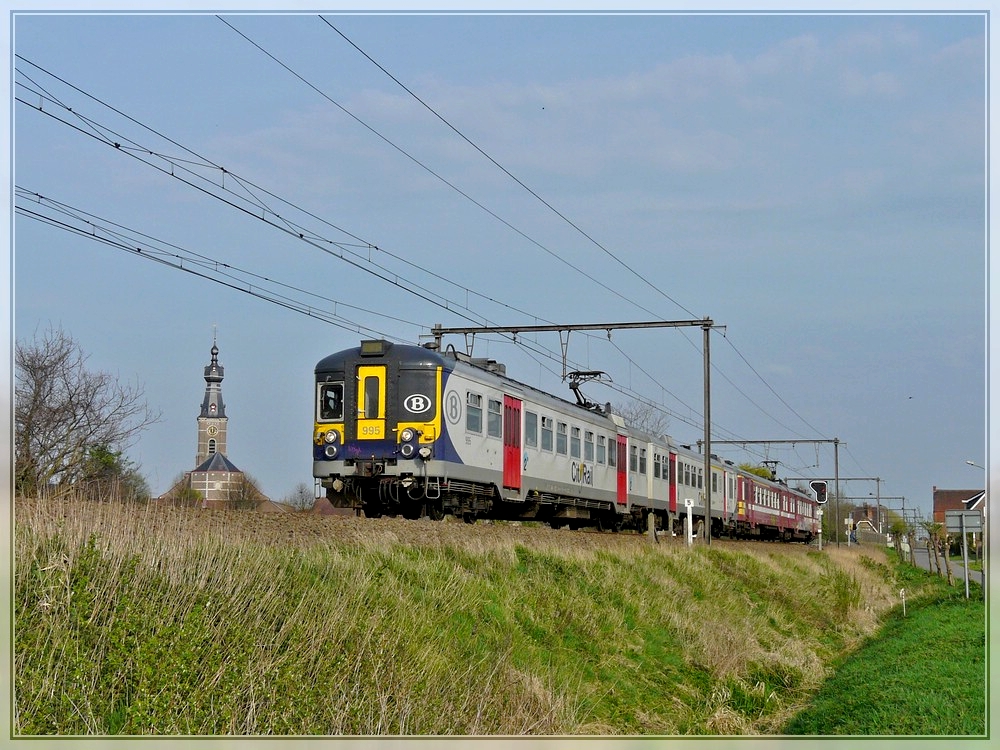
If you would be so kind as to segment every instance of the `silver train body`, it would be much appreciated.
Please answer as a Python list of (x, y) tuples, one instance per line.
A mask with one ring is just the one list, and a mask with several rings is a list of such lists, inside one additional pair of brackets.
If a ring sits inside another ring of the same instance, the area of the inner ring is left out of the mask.
[(695, 525), (710, 520), (713, 535), (807, 541), (819, 532), (818, 506), (813, 496), (744, 471), (712, 456), (710, 481), (704, 481), (704, 456), (663, 436), (652, 436), (632, 430), (611, 409), (581, 406), (508, 378), (502, 365), (426, 348), (370, 339), (358, 347), (330, 355), (316, 364), (313, 471), (334, 507), (353, 508), (369, 517), (396, 515), (442, 519), (447, 513), (473, 523), (478, 518), (542, 521), (557, 527), (646, 530), (651, 519), (657, 529), (679, 533), (689, 512)]

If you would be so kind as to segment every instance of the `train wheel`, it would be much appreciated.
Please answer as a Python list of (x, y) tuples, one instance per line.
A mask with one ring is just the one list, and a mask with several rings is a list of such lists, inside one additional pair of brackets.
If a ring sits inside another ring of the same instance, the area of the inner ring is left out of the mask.
[(467, 512), (463, 514), (463, 521), (468, 524), (475, 524), (476, 520), (476, 514), (473, 512)]
[(426, 507), (428, 516), (431, 520), (438, 521), (442, 521), (445, 515), (442, 503), (439, 499), (438, 501), (428, 501)]
[(421, 518), (424, 513), (424, 508), (423, 504), (417, 503), (409, 503), (403, 506), (402, 515), (409, 520), (416, 520)]

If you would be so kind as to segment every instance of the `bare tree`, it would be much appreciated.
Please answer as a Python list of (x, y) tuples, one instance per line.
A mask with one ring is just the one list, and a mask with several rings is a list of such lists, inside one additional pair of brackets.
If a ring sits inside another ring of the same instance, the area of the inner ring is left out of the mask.
[(123, 384), (111, 373), (89, 371), (86, 366), (87, 356), (76, 341), (61, 329), (51, 329), (31, 342), (17, 342), (15, 349), (15, 490), (22, 495), (36, 495), (55, 485), (64, 486), (87, 480), (87, 467), (94, 467), (94, 451), (120, 456), (133, 445), (142, 431), (160, 418), (144, 401), (141, 384)]
[(661, 437), (667, 433), (670, 422), (669, 415), (654, 404), (635, 399), (629, 402), (613, 404), (613, 410), (623, 418), (629, 427), (655, 437)]
[(250, 474), (243, 472), (233, 483), (229, 496), (229, 508), (235, 510), (253, 510), (267, 499), (260, 489), (259, 482)]
[(296, 485), (295, 489), (287, 496), (282, 501), (297, 511), (306, 511), (310, 510), (314, 507), (316, 500), (314, 492), (306, 483), (303, 482)]

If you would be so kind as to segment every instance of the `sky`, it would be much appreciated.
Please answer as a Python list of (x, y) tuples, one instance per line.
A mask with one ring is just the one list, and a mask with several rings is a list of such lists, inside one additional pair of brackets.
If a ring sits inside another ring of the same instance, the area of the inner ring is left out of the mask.
[[(229, 425), (228, 456), (277, 501), (311, 480), (312, 378), (316, 361), (367, 338), (423, 343), (432, 328), (711, 319), (711, 429), (715, 441), (803, 441), (753, 445), (715, 444), (712, 451), (737, 462), (776, 460), (780, 477), (834, 477), (835, 438), (844, 497), (876, 493), (929, 516), (933, 488), (982, 488), (987, 464), (987, 28), (983, 13), (353, 13), (286, 13), (20, 13), (12, 16), (11, 157), (11, 330), (19, 342), (61, 327), (89, 354), (88, 366), (143, 385), (148, 404), (163, 415), (128, 452), (158, 495), (195, 464), (197, 417), (214, 336), (218, 344)], [(570, 335), (568, 367), (607, 373), (583, 392), (597, 403), (652, 402), (669, 415), (668, 433), (683, 444), (703, 438), (702, 330), (654, 328)], [(558, 333), (475, 337), (475, 354), (504, 362), (513, 379), (573, 399), (562, 375)], [(26, 208), (106, 237), (113, 226), (126, 250), (29, 217)], [(464, 336), (445, 339), (464, 351)]]

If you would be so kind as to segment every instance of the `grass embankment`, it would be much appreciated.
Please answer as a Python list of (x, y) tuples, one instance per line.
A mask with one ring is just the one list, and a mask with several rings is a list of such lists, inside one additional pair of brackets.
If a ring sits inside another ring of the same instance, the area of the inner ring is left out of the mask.
[(949, 587), (939, 578), (930, 579), (920, 571), (905, 567), (900, 570), (904, 587), (924, 590), (917, 601), (892, 610), (877, 637), (837, 663), (835, 675), (825, 683), (808, 708), (787, 724), (784, 731), (789, 734), (870, 735), (925, 735), (984, 736), (986, 731), (986, 615), (981, 586), (971, 584), (969, 601), (965, 599), (964, 586)]
[(876, 631), (879, 617), (897, 604), (899, 581), (882, 554), (827, 548), (822, 554), (799, 545), (715, 543), (690, 549), (670, 540), (656, 545), (637, 535), (592, 534), (539, 528), (129, 507), (111, 504), (17, 501), (15, 529), (15, 734), (353, 734), (762, 734), (778, 732), (830, 675), (830, 665)]

